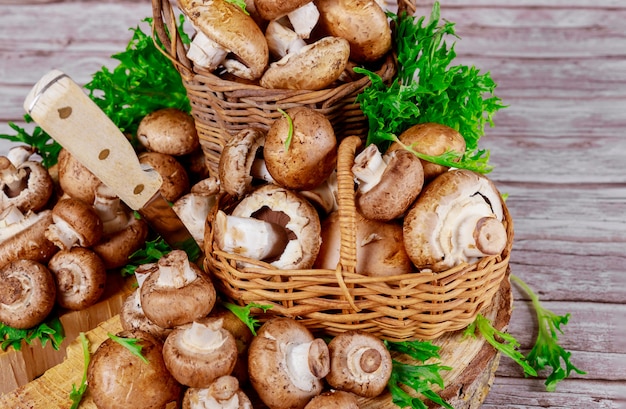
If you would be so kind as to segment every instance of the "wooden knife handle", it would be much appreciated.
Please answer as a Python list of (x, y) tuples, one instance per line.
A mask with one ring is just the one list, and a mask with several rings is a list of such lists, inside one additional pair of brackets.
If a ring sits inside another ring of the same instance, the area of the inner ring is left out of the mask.
[(106, 185), (115, 191), (122, 201), (136, 210), (144, 206), (160, 188), (162, 180), (159, 174), (152, 169), (144, 170), (135, 152), (128, 139), (106, 115), (72, 79), (61, 71), (53, 70), (42, 77), (35, 85), (25, 99), (24, 108), (36, 123)]

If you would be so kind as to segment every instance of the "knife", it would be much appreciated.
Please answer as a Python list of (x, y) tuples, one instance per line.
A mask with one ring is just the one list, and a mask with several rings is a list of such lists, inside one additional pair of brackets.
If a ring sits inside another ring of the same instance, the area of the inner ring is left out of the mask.
[(201, 253), (199, 246), (183, 223), (160, 193), (162, 178), (153, 168), (144, 168), (128, 139), (107, 116), (69, 76), (58, 70), (53, 70), (42, 77), (31, 90), (24, 101), (24, 108), (37, 124), (106, 185), (114, 191), (122, 201), (145, 218), (151, 227), (173, 248), (185, 250), (191, 259), (195, 260)]

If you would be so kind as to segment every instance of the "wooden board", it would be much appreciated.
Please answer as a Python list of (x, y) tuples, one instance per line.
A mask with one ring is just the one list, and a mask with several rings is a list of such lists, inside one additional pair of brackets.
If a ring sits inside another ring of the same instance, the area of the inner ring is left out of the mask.
[[(454, 370), (443, 372), (446, 388), (439, 393), (457, 409), (466, 409), (479, 407), (487, 395), (494, 378), (500, 357), (493, 348), (480, 337), (466, 339), (461, 331), (445, 335), (433, 342), (441, 347), (441, 361), (443, 365), (451, 366)], [(79, 385), (84, 367), (82, 346), (79, 339), (75, 339), (67, 348), (67, 358), (60, 364), (50, 369), (34, 381), (0, 397), (0, 407), (19, 409), (36, 408), (61, 409), (70, 406), (69, 394), (73, 385)], [(482, 312), (498, 329), (505, 330), (511, 317), (512, 295), (509, 281), (505, 279), (491, 305)], [(121, 332), (120, 315), (116, 315), (86, 333), (92, 355), (99, 345), (107, 338), (107, 334)], [(360, 409), (396, 409), (389, 394), (372, 399), (360, 399)], [(88, 391), (79, 407), (85, 409), (96, 409)], [(255, 404), (256, 409), (264, 408), (264, 405)], [(406, 358), (396, 356), (397, 359), (406, 360)]]

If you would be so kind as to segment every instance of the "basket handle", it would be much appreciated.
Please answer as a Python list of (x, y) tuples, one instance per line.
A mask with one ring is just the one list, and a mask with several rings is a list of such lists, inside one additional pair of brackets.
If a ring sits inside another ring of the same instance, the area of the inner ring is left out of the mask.
[(187, 53), (178, 29), (177, 20), (169, 0), (152, 0), (153, 21), (152, 28), (152, 36), (156, 46), (178, 69), (182, 76), (190, 77), (193, 73), (192, 65), (191, 61), (187, 58)]

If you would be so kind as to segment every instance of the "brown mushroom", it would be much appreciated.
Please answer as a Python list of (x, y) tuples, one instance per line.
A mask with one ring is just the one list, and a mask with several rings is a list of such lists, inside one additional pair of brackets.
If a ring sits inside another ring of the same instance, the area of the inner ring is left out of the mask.
[(274, 121), (267, 133), (263, 152), (267, 168), (276, 183), (289, 189), (302, 190), (309, 190), (315, 188), (326, 180), (336, 167), (337, 149), (337, 140), (331, 123), (325, 115), (310, 108), (304, 107), (297, 107), (286, 110), (286, 115)]
[(330, 365), (328, 346), (322, 339), (314, 337), (310, 331), (302, 324), (290, 318), (276, 317), (265, 322), (261, 327), (252, 342), (249, 349), (249, 376), (252, 385), (262, 401), (272, 409), (288, 408), (301, 409), (306, 405), (311, 398), (321, 393), (323, 389), (323, 379), (328, 373)]
[(55, 304), (56, 288), (53, 277), (49, 270), (41, 263), (31, 260), (22, 259), (11, 262), (0, 269), (0, 317), (0, 322), (14, 328), (21, 329), (31, 328), (42, 322), (50, 313)]
[(58, 201), (52, 210), (52, 223), (47, 228), (45, 234), (48, 239), (61, 249), (68, 249), (74, 246), (89, 247), (97, 243), (101, 239), (103, 232), (102, 222), (92, 206), (80, 200), (67, 197)]
[(171, 202), (174, 202), (184, 194), (188, 192), (190, 185), (189, 177), (185, 169), (179, 161), (174, 156), (157, 152), (143, 152), (138, 155), (140, 163), (145, 166), (149, 166), (159, 173), (162, 178), (162, 184), (160, 190), (162, 197)]
[(351, 392), (359, 396), (368, 397), (376, 397), (384, 391), (392, 371), (392, 358), (384, 343), (377, 337), (371, 334), (356, 330), (350, 330), (336, 336), (328, 345), (331, 363), (330, 370), (326, 378), (331, 387), (340, 390)]
[(197, 265), (190, 262), (185, 252), (181, 250), (174, 250), (157, 261), (157, 269), (148, 276), (141, 287), (141, 305), (146, 316), (157, 325), (164, 328), (171, 328), (189, 323), (208, 315), (216, 302), (216, 291), (210, 280)]
[(378, 60), (391, 50), (392, 40), (391, 29), (385, 12), (375, 0), (316, 0), (320, 15), (320, 30), (326, 34), (346, 39), (350, 45), (350, 59), (359, 62), (369, 62)]
[(23, 212), (32, 211), (37, 212), (45, 207), (54, 192), (54, 187), (52, 178), (48, 172), (41, 163), (22, 156), (12, 162), (8, 157), (0, 156), (0, 210), (13, 205)]
[(98, 408), (117, 409), (163, 409), (172, 402), (181, 402), (181, 387), (169, 372), (164, 363), (162, 352), (163, 343), (148, 333), (136, 330), (121, 332), (115, 335), (122, 338), (137, 339), (137, 344), (141, 349), (141, 357), (134, 354), (126, 347), (110, 337), (103, 341), (92, 356), (87, 369), (87, 380), (91, 397)]
[(355, 202), (359, 211), (367, 218), (374, 220), (387, 221), (401, 217), (418, 196), (422, 189), (424, 181), (422, 163), (413, 153), (403, 150), (397, 150), (382, 156), (376, 145), (371, 144), (356, 157), (352, 170), (358, 184)]
[(240, 389), (238, 379), (229, 375), (218, 378), (206, 388), (188, 388), (185, 392), (182, 407), (184, 409), (201, 409), (205, 408), (218, 409), (253, 409), (252, 403), (244, 391)]
[(314, 397), (305, 407), (304, 409), (359, 409), (358, 398), (353, 394), (348, 392), (336, 390), (331, 390)]
[(166, 366), (177, 381), (186, 386), (197, 388), (208, 388), (217, 378), (231, 374), (235, 366), (238, 354), (236, 340), (230, 332), (222, 327), (222, 319), (216, 318), (206, 318), (176, 328), (168, 335), (163, 347), (163, 355)]
[(87, 203), (93, 203), (95, 196), (95, 190), (102, 182), (71, 154), (64, 148), (59, 152), (58, 161), (58, 173), (59, 185), (64, 194), (73, 198), (81, 200)]
[(195, 126), (194, 118), (190, 114), (175, 108), (163, 108), (150, 113), (143, 117), (140, 122), (137, 131), (137, 139), (147, 150), (177, 156), (189, 154), (198, 148), (199, 144), (199, 138)]
[[(402, 223), (398, 221), (383, 222), (371, 220), (364, 217), (357, 212), (355, 221), (356, 227), (356, 257), (357, 263), (354, 269), (357, 273), (369, 276), (388, 276), (406, 274), (416, 271), (405, 249), (403, 241), (403, 230)], [(322, 244), (313, 268), (334, 270), (339, 262), (340, 250), (341, 230), (339, 212), (336, 211), (327, 216), (322, 223)]]
[[(197, 0), (179, 0), (178, 3), (184, 13), (191, 21), (197, 31), (190, 46), (187, 56), (199, 66), (211, 71), (222, 65), (229, 73), (251, 81), (261, 77), (269, 59), (268, 46), (262, 31), (253, 19), (238, 6), (225, 0), (213, 0), (209, 2)], [(228, 58), (231, 54), (235, 58)]]
[(506, 230), (503, 224), (503, 206), (501, 196), (492, 181), (481, 174), (467, 170), (455, 169), (442, 174), (429, 183), (404, 218), (403, 235), (407, 253), (417, 268), (431, 270), (436, 272), (445, 270), (464, 262), (471, 263), (485, 256), (500, 254), (505, 247), (508, 239)]
[(48, 268), (54, 275), (57, 288), (56, 295), (57, 302), (61, 307), (73, 310), (82, 310), (96, 303), (104, 293), (107, 275), (104, 263), (96, 253), (89, 249), (82, 247), (75, 247), (67, 250), (61, 250), (54, 255), (48, 263)]
[(14, 206), (10, 206), (0, 213), (0, 267), (4, 266), (12, 261), (20, 259), (29, 259), (45, 263), (58, 251), (57, 246), (45, 237), (45, 231), (52, 222), (52, 210), (44, 210), (38, 213), (30, 212), (24, 214)]
[[(398, 138), (400, 143), (394, 142), (387, 151), (387, 154), (395, 150), (403, 149), (403, 145), (412, 149), (420, 153), (432, 156), (438, 156), (450, 151), (458, 153), (459, 157), (465, 153), (466, 147), (465, 140), (461, 134), (451, 127), (442, 124), (434, 123), (422, 123), (413, 126), (402, 132)], [(425, 160), (421, 160), (424, 170), (424, 180), (429, 181), (438, 175), (448, 170), (448, 167), (430, 162)]]
[(260, 80), (260, 85), (266, 88), (279, 89), (312, 90), (318, 90), (326, 88), (338, 79), (343, 72), (348, 62), (350, 50), (348, 42), (344, 38), (328, 36), (289, 53), (279, 60), (272, 63), (265, 71)]

